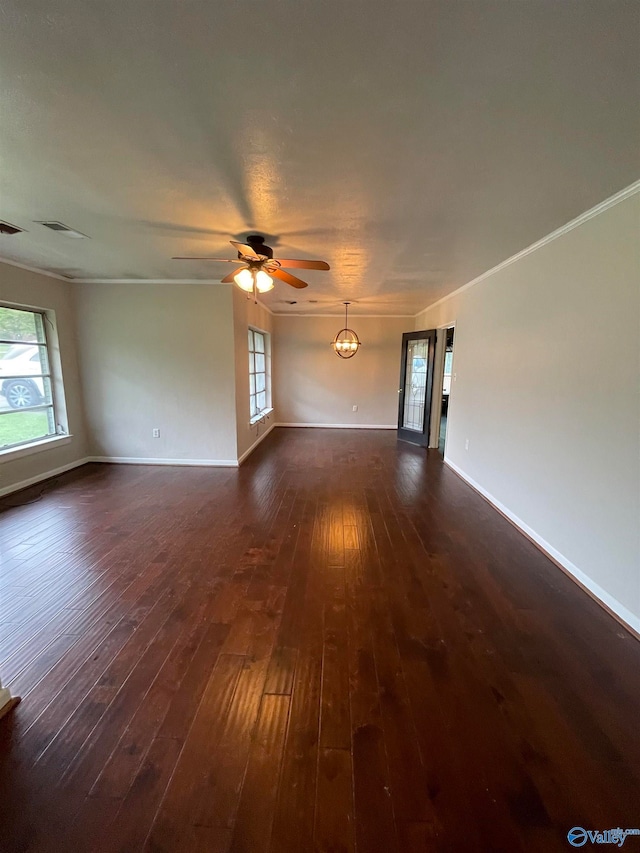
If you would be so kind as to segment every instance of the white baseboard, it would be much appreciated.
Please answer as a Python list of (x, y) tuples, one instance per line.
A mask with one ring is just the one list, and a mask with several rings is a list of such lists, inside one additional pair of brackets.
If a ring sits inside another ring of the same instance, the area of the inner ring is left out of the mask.
[(155, 458), (143, 457), (94, 456), (85, 460), (93, 462), (156, 466), (185, 466), (208, 467), (238, 467), (238, 460), (190, 459)]
[(270, 426), (238, 460), (197, 459), (193, 460), (183, 459), (159, 458), (155, 459), (149, 458), (106, 456), (88, 456), (57, 468), (44, 471), (28, 479), (0, 488), (0, 498), (13, 492), (21, 490), (44, 480), (54, 477), (72, 469), (91, 462), (123, 464), (170, 466), (218, 467), (237, 468), (269, 433), (276, 424)]
[(449, 459), (445, 457), (444, 462), (469, 485), (482, 496), (539, 548), (569, 576), (601, 605), (619, 620), (629, 627), (636, 636), (640, 634), (640, 618), (634, 614), (620, 602), (601, 587), (499, 501)]
[(238, 461), (238, 465), (241, 465), (248, 457), (257, 447), (269, 434), (274, 428), (277, 424), (271, 424), (265, 432), (258, 436), (251, 446), (239, 457)]
[(93, 460), (92, 457), (86, 457), (57, 468), (44, 471), (28, 479), (0, 488), (0, 497), (28, 487), (42, 481), (66, 472), (72, 469), (83, 465)]
[(274, 426), (283, 427), (306, 428), (344, 429), (373, 429), (396, 430), (398, 424), (355, 424), (333, 423), (278, 423)]

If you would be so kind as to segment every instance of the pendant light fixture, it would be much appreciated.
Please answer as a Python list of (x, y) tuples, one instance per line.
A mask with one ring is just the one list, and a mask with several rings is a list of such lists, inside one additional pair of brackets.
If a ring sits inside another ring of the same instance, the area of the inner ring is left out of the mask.
[(339, 357), (346, 359), (353, 357), (356, 353), (361, 345), (361, 343), (357, 335), (352, 329), (348, 328), (348, 306), (351, 302), (345, 302), (345, 327), (337, 333), (331, 345), (334, 350)]

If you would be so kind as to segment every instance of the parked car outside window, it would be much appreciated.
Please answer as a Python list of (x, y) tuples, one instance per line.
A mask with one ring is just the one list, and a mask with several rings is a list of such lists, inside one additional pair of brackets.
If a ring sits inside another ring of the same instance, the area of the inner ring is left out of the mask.
[(5, 398), (8, 405), (13, 409), (17, 409), (40, 405), (44, 399), (44, 387), (41, 375), (43, 371), (40, 361), (40, 350), (38, 346), (22, 345), (16, 344), (11, 347), (0, 361), (0, 392)]

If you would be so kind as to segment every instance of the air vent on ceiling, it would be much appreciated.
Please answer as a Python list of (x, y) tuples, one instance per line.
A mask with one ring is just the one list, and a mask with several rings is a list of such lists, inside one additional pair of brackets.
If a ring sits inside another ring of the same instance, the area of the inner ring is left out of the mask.
[(24, 229), (22, 229), (4, 221), (0, 221), (0, 234), (7, 235), (13, 235), (18, 233), (22, 233)]
[(81, 239), (88, 239), (86, 235), (71, 228), (60, 222), (54, 221), (38, 221), (37, 224), (41, 224), (51, 230), (70, 238)]

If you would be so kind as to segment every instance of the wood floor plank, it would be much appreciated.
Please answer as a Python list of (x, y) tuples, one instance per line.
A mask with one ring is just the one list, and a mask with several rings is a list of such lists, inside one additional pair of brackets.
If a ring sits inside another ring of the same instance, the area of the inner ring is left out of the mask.
[[(364, 553), (348, 552), (346, 557), (349, 646), (350, 713), (351, 717), (354, 791), (354, 816), (357, 850), (374, 853), (379, 847), (391, 851), (399, 851), (392, 804), (388, 762), (384, 740), (380, 702), (380, 692), (377, 675), (372, 632), (372, 603), (371, 592), (365, 579), (367, 574)], [(376, 814), (376, 822), (371, 821), (370, 814)]]
[(320, 742), (321, 748), (351, 749), (351, 726), (349, 696), (348, 635), (344, 583), (341, 588), (335, 590), (332, 598), (326, 602), (323, 615), (322, 693), (321, 704)]
[(207, 600), (201, 600), (189, 614), (190, 618), (184, 625), (182, 633), (166, 658), (148, 690), (94, 783), (89, 792), (89, 796), (101, 799), (110, 798), (120, 799), (125, 797), (141, 763), (163, 722), (173, 697), (179, 690), (184, 675), (198, 648), (206, 630)]
[(391, 431), (276, 429), (239, 470), (90, 464), (0, 501), (0, 674), (24, 701), (0, 723), (0, 852), (5, 853), (196, 853), (415, 853), (566, 851), (569, 827), (636, 827), (640, 797), (640, 644), (432, 453), (397, 441)]
[(233, 828), (250, 752), (252, 736), (257, 722), (266, 671), (266, 661), (245, 658), (238, 677), (234, 693), (223, 721), (212, 732), (216, 745), (215, 769), (207, 777), (191, 810), (193, 826)]
[(292, 691), (297, 657), (297, 649), (279, 645), (274, 648), (270, 661), (265, 682), (264, 692), (268, 694), (275, 694), (290, 695)]
[(353, 773), (351, 749), (321, 748), (319, 753), (314, 834), (314, 849), (322, 853), (355, 853), (355, 831), (353, 805)]
[[(294, 849), (312, 849), (313, 841), (316, 789), (316, 775), (309, 770), (317, 765), (319, 728), (323, 637), (322, 626), (322, 603), (319, 593), (322, 583), (318, 565), (314, 562), (312, 546), (317, 532), (316, 501), (309, 500), (305, 509), (293, 570), (291, 592), (295, 589), (296, 599), (288, 596), (282, 618), (286, 639), (294, 633), (297, 640), (298, 654), (289, 717), (289, 722), (280, 775), (279, 786), (269, 850), (273, 853), (282, 853)], [(287, 616), (292, 615), (295, 607), (295, 617), (288, 621)]]
[(215, 759), (218, 742), (224, 732), (232, 702), (245, 659), (237, 655), (220, 655), (212, 673), (190, 729), (170, 783), (151, 832), (149, 842), (154, 850), (171, 851), (181, 848), (185, 834), (197, 826), (204, 801), (216, 783), (217, 763)]
[(249, 759), (242, 787), (242, 793), (238, 808), (231, 848), (232, 853), (264, 853), (269, 849), (279, 776), (290, 708), (290, 696), (286, 694), (265, 694), (262, 699), (259, 716), (253, 734)]

